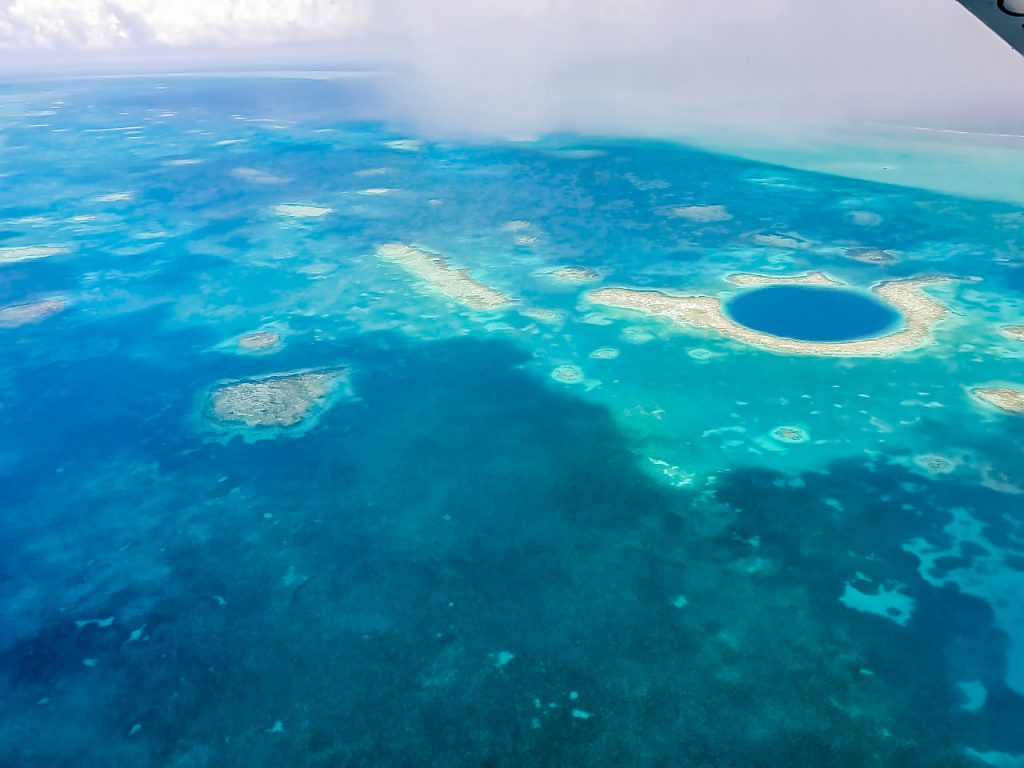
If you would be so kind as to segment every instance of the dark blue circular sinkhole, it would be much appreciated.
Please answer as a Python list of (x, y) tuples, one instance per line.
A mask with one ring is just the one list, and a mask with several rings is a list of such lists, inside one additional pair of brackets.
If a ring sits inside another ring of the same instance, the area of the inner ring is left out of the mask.
[(773, 285), (744, 292), (726, 303), (725, 312), (736, 322), (750, 329), (789, 339), (814, 342), (841, 342), (877, 336), (894, 328), (902, 318), (897, 311), (867, 294), (849, 289), (801, 285)]

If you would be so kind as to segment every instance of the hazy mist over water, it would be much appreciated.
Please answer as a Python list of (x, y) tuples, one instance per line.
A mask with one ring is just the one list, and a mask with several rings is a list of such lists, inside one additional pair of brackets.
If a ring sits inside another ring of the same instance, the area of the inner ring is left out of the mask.
[(791, 125), (876, 122), (1024, 134), (1024, 105), (1014, 84), (1024, 72), (1024, 61), (955, 2), (866, 0), (851, 5), (810, 0), (760, 0), (744, 3), (595, 0), (489, 0), (477, 3), (354, 0), (340, 5), (307, 0), (261, 5), (246, 16), (230, 3), (188, 3), (172, 12), (148, 0), (71, 4), (53, 0), (23, 0), (0, 9), (0, 72), (23, 75), (70, 71), (120, 73), (228, 68), (371, 67), (391, 74), (396, 115), (410, 116), (426, 131), (439, 134), (494, 135), (572, 131), (618, 134), (673, 135), (681, 124), (760, 124)]

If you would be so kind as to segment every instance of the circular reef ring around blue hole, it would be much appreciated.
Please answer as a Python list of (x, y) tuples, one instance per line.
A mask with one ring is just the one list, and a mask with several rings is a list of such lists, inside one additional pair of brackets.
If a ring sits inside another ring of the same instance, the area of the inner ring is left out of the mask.
[(866, 293), (846, 288), (802, 285), (770, 285), (743, 292), (724, 304), (724, 311), (731, 319), (749, 329), (779, 337), (809, 342), (843, 342), (880, 336), (897, 329), (902, 317), (895, 309)]

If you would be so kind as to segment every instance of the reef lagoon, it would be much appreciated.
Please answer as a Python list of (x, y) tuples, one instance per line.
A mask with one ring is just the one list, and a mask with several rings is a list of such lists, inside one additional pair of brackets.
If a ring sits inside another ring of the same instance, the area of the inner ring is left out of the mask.
[[(969, 155), (968, 138), (929, 136), (916, 155), (879, 141), (827, 172), (763, 162), (744, 149), (566, 134), (488, 141), (427, 136), (387, 112), (374, 77), (148, 77), (9, 84), (0, 88), (0, 758), (2, 766), (418, 766), (1024, 766), (1024, 231), (1024, 198), (1001, 184), (930, 184), (948, 141)], [(795, 340), (765, 322), (797, 310), (810, 288), (844, 292), (826, 320), (801, 319)], [(976, 150), (995, 166), (1019, 164), (1022, 148), (1007, 141)], [(772, 299), (748, 329), (728, 316), (756, 295)], [(865, 301), (884, 308), (885, 327), (863, 325)]]

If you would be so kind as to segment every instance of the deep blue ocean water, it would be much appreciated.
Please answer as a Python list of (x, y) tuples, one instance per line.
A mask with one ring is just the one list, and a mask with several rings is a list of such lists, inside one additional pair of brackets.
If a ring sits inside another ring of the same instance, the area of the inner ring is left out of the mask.
[(733, 320), (747, 327), (777, 336), (808, 341), (833, 342), (876, 336), (890, 329), (899, 322), (899, 312), (865, 294), (844, 289), (801, 285), (775, 285), (748, 291), (733, 298), (724, 309)]
[[(0, 766), (1014, 766), (1024, 761), (1024, 421), (972, 401), (968, 388), (985, 383), (1021, 384), (1024, 346), (998, 330), (1024, 321), (1024, 209), (767, 165), (664, 142), (569, 136), (483, 143), (422, 137), (382, 111), (372, 82), (208, 77), (32, 83), (0, 88), (0, 248), (48, 245), (67, 249), (45, 258), (0, 264), (0, 306), (60, 296), (68, 307), (41, 322), (0, 329)], [(586, 289), (604, 285), (735, 296), (724, 276), (737, 271), (790, 275), (820, 269), (862, 290), (881, 280), (938, 272), (972, 278), (932, 289), (951, 310), (929, 346), (891, 359), (788, 357), (586, 302)], [(336, 366), (350, 369), (353, 396), (339, 400), (306, 432), (266, 431), (225, 437), (209, 425), (208, 394), (217, 383)], [(507, 311), (471, 312), (373, 253), (384, 242), (418, 243), (516, 300)], [(239, 355), (232, 339), (260, 328), (281, 333), (282, 348), (266, 355)], [(596, 269), (601, 279), (583, 286), (550, 279), (552, 268), (569, 265)], [(689, 205), (723, 205), (730, 218), (698, 222), (677, 213)], [(331, 208), (320, 218), (281, 217), (281, 203)], [(580, 383), (560, 384), (551, 372), (567, 364), (581, 369)], [(886, 263), (866, 263), (856, 256), (874, 248), (892, 252)], [(781, 426), (807, 434), (799, 445), (774, 438)], [(760, 245), (754, 235), (786, 237), (784, 248)]]

